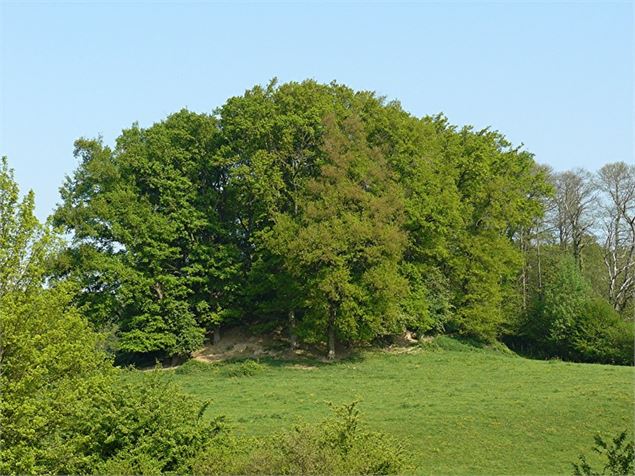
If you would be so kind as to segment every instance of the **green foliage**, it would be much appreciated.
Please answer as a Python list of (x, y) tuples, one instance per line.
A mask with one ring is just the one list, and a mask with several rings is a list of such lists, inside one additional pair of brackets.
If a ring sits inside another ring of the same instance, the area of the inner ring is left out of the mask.
[(584, 307), (590, 292), (573, 259), (564, 258), (558, 267), (553, 280), (546, 282), (543, 309), (543, 322), (541, 326), (545, 331), (544, 339), (556, 349), (565, 352), (572, 339), (577, 320), (584, 312)]
[(455, 293), (454, 305), (456, 312), (452, 323), (458, 332), (485, 340), (492, 340), (497, 337), (505, 323), (502, 300), (521, 266), (521, 257), (512, 240), (516, 231), (529, 224), (542, 214), (541, 198), (548, 192), (545, 177), (536, 165), (531, 154), (514, 147), (499, 133), (487, 130), (475, 131), (468, 126), (457, 132), (450, 128), (446, 131), (448, 154), (455, 167), (456, 185), (460, 200), (461, 225), (456, 234), (455, 249), (449, 258), (451, 283)]
[(573, 463), (574, 473), (575, 476), (622, 476), (634, 474), (635, 466), (635, 445), (632, 439), (629, 440), (627, 431), (624, 431), (609, 441), (605, 441), (600, 435), (595, 435), (595, 443), (593, 451), (603, 456), (606, 461), (601, 472), (594, 470), (583, 454), (579, 457), (579, 463)]
[(176, 369), (175, 373), (179, 375), (185, 375), (198, 374), (209, 371), (214, 369), (214, 365), (209, 363), (202, 362), (194, 359), (190, 359)]
[(455, 128), (442, 116), (417, 118), (370, 92), (357, 92), (336, 83), (325, 85), (310, 81), (278, 85), (275, 80), (265, 87), (256, 86), (242, 96), (231, 98), (211, 116), (182, 111), (147, 129), (134, 126), (124, 131), (112, 150), (97, 140), (78, 139), (75, 154), (82, 162), (62, 190), (63, 203), (55, 213), (55, 221), (74, 237), (56, 273), (81, 283), (76, 301), (97, 326), (117, 329), (119, 352), (157, 356), (184, 355), (199, 347), (204, 333), (231, 322), (288, 323), (290, 337), (296, 334), (308, 341), (363, 341), (408, 328), (421, 332), (451, 331), (486, 340), (495, 339), (509, 320), (504, 305), (521, 262), (513, 241), (516, 232), (540, 216), (547, 187), (545, 177), (529, 153), (513, 147), (497, 132)]
[(188, 471), (189, 459), (216, 434), (219, 428), (218, 423), (201, 420), (204, 407), (156, 375), (138, 383), (121, 383), (104, 350), (104, 338), (93, 331), (72, 302), (76, 292), (73, 280), (43, 286), (46, 261), (57, 253), (55, 237), (39, 225), (33, 214), (33, 197), (30, 193), (24, 201), (18, 202), (18, 189), (4, 159), (0, 171), (0, 231), (4, 233), (0, 239), (0, 256), (11, 270), (0, 273), (0, 386), (2, 390), (0, 404), (0, 474), (18, 474), (155, 473), (169, 471)]
[(34, 192), (30, 191), (21, 200), (18, 186), (14, 179), (13, 170), (9, 168), (7, 158), (3, 156), (0, 162), (0, 297), (9, 292), (28, 289), (34, 286), (39, 286), (42, 275), (53, 250), (54, 238), (49, 229), (40, 224), (34, 214), (35, 204)]
[(73, 473), (84, 464), (84, 455), (79, 449), (87, 436), (76, 432), (76, 425), (83, 423), (94, 395), (108, 385), (111, 372), (109, 363), (98, 349), (98, 336), (91, 331), (82, 317), (69, 304), (71, 294), (63, 286), (42, 291), (33, 290), (27, 293), (11, 293), (0, 298), (1, 362), (0, 386), (3, 390), (0, 405), (0, 446), (2, 450), (0, 473), (42, 473), (46, 472)]
[(50, 232), (40, 225), (33, 214), (34, 197), (31, 192), (20, 202), (18, 188), (5, 158), (0, 165), (0, 369), (0, 387), (2, 391), (0, 402), (0, 446), (2, 454), (0, 461), (0, 473), (39, 473), (49, 471), (61, 472), (64, 465), (82, 464), (76, 450), (80, 441), (75, 436), (67, 437), (74, 423), (80, 420), (91, 395), (100, 389), (108, 377), (110, 366), (103, 353), (99, 351), (100, 339), (89, 327), (76, 310), (69, 305), (72, 294), (71, 286), (65, 285), (42, 289), (43, 275), (48, 258), (55, 253), (54, 240)]
[(220, 370), (220, 375), (227, 377), (242, 377), (255, 375), (264, 371), (265, 367), (255, 360), (248, 359), (243, 361), (233, 363), (229, 363), (222, 366)]
[(73, 234), (73, 244), (68, 250), (65, 265), (57, 272), (80, 282), (82, 291), (77, 300), (92, 321), (99, 325), (112, 321), (117, 325), (121, 352), (173, 355), (188, 354), (202, 345), (204, 331), (231, 317), (237, 277), (240, 265), (225, 220), (232, 221), (229, 206), (221, 195), (226, 186), (227, 164), (217, 156), (216, 120), (209, 116), (182, 111), (145, 130), (135, 126), (123, 132), (114, 151), (102, 145), (101, 141), (81, 139), (76, 142), (75, 154), (82, 162), (72, 178), (68, 178), (62, 190), (63, 203), (54, 214), (55, 222)]
[(279, 215), (271, 237), (271, 246), (284, 260), (285, 268), (306, 292), (307, 312), (303, 324), (324, 335), (329, 332), (330, 353), (334, 350), (333, 333), (345, 340), (368, 340), (376, 336), (398, 330), (400, 300), (407, 283), (399, 273), (399, 264), (407, 238), (399, 226), (402, 215), (399, 190), (393, 186), (387, 176), (381, 153), (369, 147), (364, 137), (363, 126), (358, 117), (352, 116), (339, 125), (332, 116), (327, 119), (324, 149), (327, 155), (321, 169), (321, 176), (307, 183), (307, 193), (300, 204), (300, 211), (297, 216)]
[(441, 335), (429, 340), (427, 339), (418, 344), (420, 348), (425, 350), (438, 351), (467, 352), (495, 352), (510, 356), (516, 356), (513, 352), (502, 343), (498, 342), (491, 343), (487, 343), (471, 338), (466, 338), (458, 336), (453, 337)]
[(219, 430), (217, 422), (201, 421), (203, 407), (190, 397), (181, 394), (178, 389), (156, 373), (134, 383), (122, 382), (101, 348), (101, 339), (70, 304), (73, 294), (63, 285), (50, 289), (5, 295), (0, 299), (1, 363), (0, 385), (3, 390), (0, 402), (1, 456), (0, 472), (24, 474), (39, 473), (74, 474), (89, 472), (109, 474), (131, 467), (135, 475), (154, 467), (156, 471), (187, 471), (189, 458)]
[(547, 354), (559, 356), (563, 358), (593, 362), (601, 362), (633, 365), (633, 359), (635, 334), (632, 324), (624, 321), (604, 299), (593, 295), (588, 285), (580, 273), (572, 257), (564, 256), (555, 266), (554, 272), (546, 276), (544, 297), (537, 302), (532, 313), (533, 319), (527, 323), (528, 333)]
[(635, 357), (635, 330), (632, 322), (624, 321), (621, 317), (604, 298), (590, 298), (584, 303), (584, 308), (576, 328), (576, 332), (573, 338), (573, 347), (581, 360), (626, 365), (633, 365)]
[(191, 473), (191, 460), (199, 451), (215, 438), (221, 429), (221, 420), (206, 420), (202, 418), (209, 402), (201, 404), (194, 398), (185, 395), (158, 370), (143, 375), (141, 379), (133, 382), (118, 380), (108, 390), (96, 398), (86, 418), (89, 437), (85, 450), (91, 457), (93, 465), (91, 470), (98, 474), (137, 474), (174, 472), (180, 474)]
[(407, 463), (407, 451), (393, 439), (384, 434), (368, 431), (361, 427), (359, 412), (355, 403), (334, 408), (335, 416), (316, 425), (298, 424), (293, 430), (263, 438), (231, 438), (215, 443), (199, 456), (194, 466), (194, 474), (295, 474), (299, 475), (324, 474), (358, 475), (375, 474), (399, 474), (413, 470)]

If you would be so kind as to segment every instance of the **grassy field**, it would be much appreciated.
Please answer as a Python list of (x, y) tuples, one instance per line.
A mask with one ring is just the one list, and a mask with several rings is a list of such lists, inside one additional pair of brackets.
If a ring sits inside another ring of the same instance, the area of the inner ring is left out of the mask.
[(359, 399), (364, 420), (369, 427), (398, 436), (412, 451), (412, 459), (420, 474), (572, 474), (571, 464), (581, 453), (590, 454), (592, 463), (596, 461), (590, 451), (595, 433), (614, 434), (634, 425), (634, 368), (529, 360), (508, 353), (477, 349), (443, 337), (424, 348), (401, 354), (373, 351), (356, 358), (332, 364), (262, 361), (260, 365), (234, 363), (208, 364), (193, 362), (172, 372), (176, 381), (188, 392), (212, 402), (207, 415), (226, 415), (234, 432), (258, 436), (288, 428), (300, 420), (316, 422), (329, 414), (327, 400), (339, 404)]

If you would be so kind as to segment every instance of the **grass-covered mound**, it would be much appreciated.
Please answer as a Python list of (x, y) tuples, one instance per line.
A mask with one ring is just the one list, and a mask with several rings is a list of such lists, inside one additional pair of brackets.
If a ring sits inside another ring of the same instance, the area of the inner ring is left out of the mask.
[[(317, 423), (329, 415), (327, 400), (339, 405), (360, 399), (359, 407), (369, 430), (385, 432), (402, 442), (411, 455), (409, 459), (421, 474), (572, 474), (572, 465), (582, 453), (587, 454), (595, 433), (612, 434), (633, 426), (633, 367), (529, 360), (495, 349), (479, 349), (445, 337), (404, 353), (371, 352), (338, 363), (266, 361), (244, 364), (234, 362), (209, 364), (191, 362), (174, 372), (175, 380), (189, 393), (212, 401), (210, 415), (224, 414), (235, 435), (246, 437), (268, 435), (287, 430), (300, 421)], [(590, 453), (589, 462), (596, 463), (597, 456)]]

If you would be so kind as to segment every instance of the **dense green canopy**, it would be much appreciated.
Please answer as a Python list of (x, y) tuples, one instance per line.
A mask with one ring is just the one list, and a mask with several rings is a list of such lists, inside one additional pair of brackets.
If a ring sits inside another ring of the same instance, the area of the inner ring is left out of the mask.
[(367, 340), (409, 328), (420, 331), (447, 329), (486, 339), (496, 338), (506, 322), (503, 301), (520, 267), (520, 253), (514, 242), (517, 231), (542, 215), (541, 199), (550, 189), (529, 152), (513, 147), (497, 132), (452, 127), (443, 116), (417, 118), (370, 92), (357, 92), (336, 83), (324, 85), (309, 81), (255, 88), (230, 100), (210, 116), (183, 110), (146, 129), (135, 126), (122, 132), (113, 150), (96, 140), (78, 139), (75, 152), (81, 163), (62, 189), (63, 202), (53, 217), (74, 237), (59, 271), (79, 281), (82, 291), (78, 299), (92, 321), (117, 325), (121, 352), (185, 355), (200, 346), (205, 332), (213, 332), (220, 324), (256, 321), (278, 325), (291, 317), (291, 331), (308, 340), (325, 340), (327, 329), (341, 342)]

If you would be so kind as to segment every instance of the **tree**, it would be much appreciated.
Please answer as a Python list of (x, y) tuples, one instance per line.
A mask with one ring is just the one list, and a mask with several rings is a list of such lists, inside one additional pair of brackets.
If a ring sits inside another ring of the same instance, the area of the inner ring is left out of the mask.
[(29, 191), (21, 200), (18, 187), (13, 175), (13, 171), (9, 168), (7, 158), (3, 157), (0, 162), (0, 297), (12, 291), (23, 290), (39, 285), (44, 266), (48, 257), (53, 238), (49, 230), (40, 224), (34, 214), (35, 203), (33, 191)]
[(273, 225), (275, 213), (298, 214), (298, 199), (304, 191), (306, 180), (318, 173), (319, 148), (322, 132), (322, 117), (336, 105), (336, 90), (351, 97), (353, 92), (346, 88), (321, 85), (313, 81), (280, 85), (273, 79), (265, 89), (257, 85), (242, 96), (229, 99), (218, 111), (221, 136), (219, 153), (230, 164), (227, 191), (230, 200), (234, 205), (237, 243), (241, 252), (244, 276), (240, 307), (246, 319), (252, 317), (274, 326), (286, 318), (292, 348), (297, 345), (296, 330), (297, 314), (302, 311), (302, 296), (293, 279), (289, 276), (277, 255), (268, 249), (266, 237)]
[(635, 166), (619, 162), (604, 165), (597, 174), (596, 183), (602, 195), (601, 207), (603, 220), (604, 252), (604, 262), (608, 276), (608, 298), (616, 311), (623, 312), (635, 293)]
[[(300, 268), (316, 279), (317, 270), (335, 277), (335, 268), (308, 261), (299, 248), (293, 260), (287, 246), (308, 230), (326, 235), (309, 237), (316, 249), (336, 247), (346, 256), (364, 234), (380, 248), (386, 244), (366, 229), (359, 237), (346, 238), (343, 225), (351, 227), (351, 206), (360, 209), (358, 228), (378, 226), (378, 237), (390, 226), (400, 230), (399, 249), (385, 261), (398, 263), (386, 273), (387, 287), (395, 280), (404, 283), (396, 300), (388, 299), (391, 323), (378, 332), (414, 330), (420, 333), (446, 330), (492, 340), (502, 332), (527, 291), (527, 267), (522, 267), (531, 228), (541, 213), (546, 187), (545, 177), (529, 153), (511, 145), (499, 132), (455, 128), (442, 116), (418, 118), (406, 113), (396, 101), (389, 102), (369, 91), (356, 91), (335, 83), (325, 85), (310, 81), (279, 85), (274, 81), (265, 87), (256, 86), (241, 96), (231, 98), (211, 116), (182, 111), (145, 130), (135, 126), (123, 132), (113, 150), (96, 141), (78, 140), (76, 154), (83, 162), (62, 189), (63, 202), (54, 219), (74, 236), (59, 274), (80, 282), (77, 303), (97, 325), (116, 324), (121, 351), (162, 356), (186, 355), (201, 344), (204, 329), (218, 337), (220, 323), (257, 323), (271, 329), (287, 325), (292, 348), (297, 343), (296, 334), (316, 339), (328, 326), (315, 317), (324, 314), (325, 290), (320, 298)], [(358, 285), (367, 269), (352, 264), (367, 258), (345, 257), (339, 270), (356, 269), (350, 277), (332, 278), (331, 291), (349, 303), (365, 301), (370, 284)], [(337, 155), (355, 155), (360, 163), (375, 161), (374, 167), (363, 165), (375, 182), (375, 189), (366, 189), (362, 179), (344, 171), (361, 166), (333, 159)], [(376, 323), (364, 330), (339, 328), (340, 337), (365, 339), (383, 326)], [(394, 217), (376, 212), (389, 193), (394, 193)], [(325, 124), (324, 118), (330, 116), (345, 137), (336, 152), (334, 128)], [(519, 294), (516, 283), (523, 268), (524, 290)], [(333, 291), (335, 284), (356, 283), (354, 287)], [(355, 191), (354, 182), (359, 196), (347, 197), (342, 190)], [(336, 204), (346, 213), (338, 215)]]
[(528, 336), (538, 344), (537, 348), (547, 355), (579, 361), (632, 365), (633, 361), (633, 341), (635, 337), (633, 326), (621, 319), (606, 300), (596, 295), (582, 275), (571, 255), (557, 255), (551, 268), (545, 276), (544, 293), (536, 299), (531, 318), (527, 325)]
[(234, 306), (241, 263), (234, 236), (233, 213), (227, 195), (228, 165), (217, 154), (217, 125), (213, 117), (182, 111), (146, 130), (135, 126), (123, 132), (114, 151), (102, 145), (100, 140), (77, 140), (75, 154), (82, 162), (73, 177), (68, 178), (62, 190), (63, 204), (55, 211), (55, 222), (74, 236), (67, 253), (67, 267), (61, 271), (79, 282), (82, 290), (77, 301), (96, 324), (112, 322), (118, 327), (120, 351), (134, 354), (151, 353), (160, 356), (186, 355), (202, 345), (204, 329), (211, 330), (234, 315)]
[[(475, 131), (465, 126), (459, 133), (450, 128), (446, 133), (447, 141), (446, 149), (447, 159), (453, 163), (455, 171), (455, 185), (460, 198), (460, 221), (448, 260), (448, 271), (454, 293), (454, 306), (456, 312), (452, 319), (455, 329), (464, 334), (487, 340), (496, 339), (509, 319), (503, 304), (509, 294), (517, 294), (517, 277), (522, 268), (522, 256), (514, 242), (522, 231), (531, 226), (542, 213), (543, 198), (549, 191), (543, 170), (537, 167), (532, 154), (510, 144), (500, 133), (488, 130)], [(518, 307), (513, 313), (522, 311)]]
[(271, 238), (272, 246), (285, 260), (285, 267), (301, 284), (306, 293), (308, 318), (305, 322), (315, 331), (321, 331), (326, 335), (329, 359), (335, 358), (336, 338), (365, 340), (397, 330), (400, 316), (400, 300), (407, 285), (404, 278), (399, 274), (399, 266), (407, 238), (401, 228), (403, 209), (400, 190), (390, 181), (381, 151), (369, 147), (364, 135), (363, 125), (357, 116), (352, 115), (339, 124), (334, 116), (325, 118), (324, 161), (319, 176), (308, 182), (306, 195), (300, 204), (298, 215), (278, 214)]
[(568, 171), (557, 174), (553, 177), (555, 190), (553, 212), (553, 222), (557, 231), (560, 245), (563, 249), (570, 249), (578, 267), (582, 270), (582, 253), (589, 240), (594, 224), (592, 209), (596, 202), (596, 190), (590, 174), (586, 170), (578, 169), (573, 171)]
[(0, 387), (2, 391), (0, 402), (0, 448), (2, 452), (0, 473), (40, 473), (56, 468), (72, 453), (72, 449), (62, 437), (68, 423), (83, 407), (81, 403), (100, 385), (102, 372), (107, 372), (108, 363), (98, 348), (99, 337), (92, 332), (76, 310), (69, 308), (69, 287), (42, 288), (47, 257), (56, 251), (51, 245), (51, 236), (33, 215), (34, 195), (31, 191), (20, 201), (18, 187), (9, 168), (7, 159), (3, 157), (0, 169), (0, 269)]

